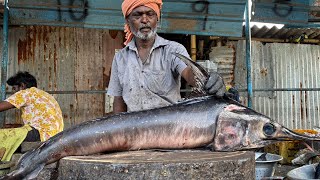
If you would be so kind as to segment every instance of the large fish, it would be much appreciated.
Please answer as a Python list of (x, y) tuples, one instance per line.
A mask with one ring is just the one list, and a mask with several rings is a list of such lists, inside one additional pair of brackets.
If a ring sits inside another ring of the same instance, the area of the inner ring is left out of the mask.
[[(122, 113), (106, 117), (85, 122), (68, 129), (60, 133), (44, 142), (38, 147), (24, 154), (20, 159), (15, 170), (1, 179), (31, 179), (36, 177), (46, 164), (52, 163), (66, 156), (79, 155), (87, 155), (101, 152), (116, 151), (122, 151), (146, 149), (181, 149), (202, 147), (206, 147), (210, 148), (214, 151), (232, 151), (249, 149), (261, 147), (279, 140), (291, 139), (308, 140), (320, 140), (316, 138), (297, 134), (275, 122), (271, 121), (271, 119), (226, 97), (222, 98), (211, 96), (205, 96), (184, 101), (180, 103), (165, 107), (136, 112)], [(204, 81), (207, 75), (200, 73), (195, 73), (198, 81)], [(194, 70), (200, 70), (191, 63)], [(176, 55), (183, 59), (188, 59), (180, 55)]]

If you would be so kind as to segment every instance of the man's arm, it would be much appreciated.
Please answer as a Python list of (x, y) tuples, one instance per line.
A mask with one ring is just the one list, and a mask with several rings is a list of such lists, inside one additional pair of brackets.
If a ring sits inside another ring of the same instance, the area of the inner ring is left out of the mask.
[(195, 85), (195, 80), (193, 72), (191, 68), (190, 67), (186, 67), (182, 72), (181, 75), (186, 81), (188, 85), (194, 87)]
[(10, 103), (6, 101), (2, 101), (1, 103), (0, 101), (0, 112), (10, 109), (11, 109), (16, 107), (14, 106)]
[(122, 96), (115, 96), (114, 98), (113, 109), (113, 113), (127, 112), (127, 106), (124, 101)]

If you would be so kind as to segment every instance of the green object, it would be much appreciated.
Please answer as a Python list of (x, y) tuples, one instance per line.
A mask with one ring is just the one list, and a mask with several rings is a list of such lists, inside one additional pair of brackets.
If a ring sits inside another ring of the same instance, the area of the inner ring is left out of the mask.
[(23, 127), (17, 128), (0, 129), (0, 147), (1, 149), (5, 149), (5, 152), (2, 158), (1, 157), (1, 161), (10, 161), (11, 158), (13, 154), (21, 144), (26, 137), (28, 132), (29, 131), (33, 129), (28, 125), (24, 125)]
[(0, 176), (3, 175), (4, 175), (10, 172), (10, 168), (15, 165), (13, 164), (15, 163), (9, 162), (0, 162)]

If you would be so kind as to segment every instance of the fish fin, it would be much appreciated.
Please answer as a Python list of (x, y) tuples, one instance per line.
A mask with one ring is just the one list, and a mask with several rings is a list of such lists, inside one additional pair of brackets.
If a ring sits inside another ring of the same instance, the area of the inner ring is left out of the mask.
[(215, 151), (214, 146), (214, 142), (212, 141), (211, 143), (205, 146), (205, 148), (211, 151)]
[(25, 178), (27, 180), (35, 179), (43, 168), (44, 168), (45, 164), (43, 163), (39, 165), (35, 170), (28, 174)]
[(211, 97), (212, 96), (203, 96), (199, 97), (196, 97), (191, 99), (187, 99), (176, 103), (176, 104), (183, 105), (188, 105), (200, 102), (205, 101)]
[(7, 175), (2, 175), (4, 176), (0, 176), (0, 180), (5, 180), (9, 178), (9, 176)]
[(191, 96), (196, 97), (194, 96), (199, 96), (208, 95), (206, 91), (203, 88), (209, 76), (208, 72), (201, 66), (197, 63), (193, 61), (189, 58), (181, 54), (177, 53), (172, 53), (179, 58), (192, 69), (193, 73), (195, 77), (196, 84), (195, 87), (192, 87), (192, 91)]
[(45, 162), (43, 162), (39, 159), (39, 155), (41, 151), (42, 147), (42, 146), (37, 147), (39, 148), (33, 149), (23, 154), (20, 158), (16, 166), (15, 170), (7, 174), (7, 179), (21, 179), (25, 180), (32, 179), (36, 178), (39, 173), (43, 168), (45, 166)]

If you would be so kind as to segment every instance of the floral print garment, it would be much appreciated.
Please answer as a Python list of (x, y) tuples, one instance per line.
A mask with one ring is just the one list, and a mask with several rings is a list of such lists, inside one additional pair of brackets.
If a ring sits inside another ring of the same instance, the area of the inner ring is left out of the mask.
[(38, 130), (40, 134), (41, 141), (45, 141), (59, 132), (63, 131), (64, 126), (61, 109), (59, 105), (53, 96), (52, 96), (46, 92), (36, 88), (32, 87), (24, 90), (21, 90), (11, 96), (5, 100), (10, 103), (14, 106), (22, 111), (22, 119), (24, 124), (28, 124)]

